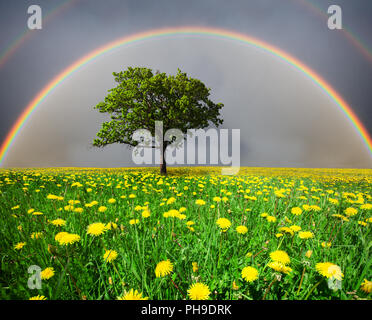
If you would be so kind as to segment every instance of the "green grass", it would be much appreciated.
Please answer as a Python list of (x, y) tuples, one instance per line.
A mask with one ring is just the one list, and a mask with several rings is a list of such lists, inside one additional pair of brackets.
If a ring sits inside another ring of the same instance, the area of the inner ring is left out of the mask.
[[(1, 288), (0, 295), (2, 299), (25, 299), (42, 294), (48, 299), (114, 299), (133, 288), (151, 299), (184, 299), (191, 284), (201, 282), (209, 286), (211, 299), (370, 299), (371, 295), (359, 289), (364, 279), (371, 280), (371, 223), (367, 219), (371, 217), (371, 210), (363, 209), (362, 204), (371, 203), (371, 184), (372, 170), (270, 169), (259, 168), (243, 170), (236, 176), (222, 176), (214, 169), (175, 169), (166, 177), (159, 176), (154, 169), (69, 169), (0, 170), (0, 209), (2, 222), (0, 228)], [(315, 265), (320, 262), (330, 262), (339, 266), (344, 274), (341, 290), (333, 291), (327, 286), (327, 279), (316, 272)], [(42, 280), (42, 289), (28, 289), (27, 282), (30, 275), (27, 271), (32, 264), (42, 268), (53, 267), (56, 275), (47, 280)], [(289, 267), (293, 270), (288, 274), (276, 272), (268, 266), (270, 253), (278, 249), (287, 252), (291, 260)], [(94, 222), (114, 223), (118, 226), (97, 237), (87, 234), (87, 226)], [(297, 225), (303, 230), (313, 232), (314, 238), (301, 239), (296, 232), (278, 237), (279, 227)], [(158, 279), (155, 275), (156, 264), (168, 258), (175, 268), (170, 275)], [(54, 238), (61, 230), (81, 236), (80, 241), (70, 245), (60, 245)], [(242, 279), (241, 272), (245, 266), (253, 266), (260, 273), (258, 279), (249, 283)], [(162, 216), (167, 210), (185, 208), (186, 219)], [(231, 220), (231, 227), (223, 233), (216, 222), (220, 216)], [(119, 255), (112, 263), (104, 262), (105, 249), (115, 250)], [(69, 200), (80, 200), (73, 208), (84, 208), (82, 213), (64, 210)], [(141, 210), (135, 210), (136, 206), (148, 207), (151, 216), (143, 219)], [(65, 219), (66, 225), (59, 227), (49, 222), (58, 218)], [(357, 208), (357, 215), (346, 216), (344, 210), (350, 207)], [(238, 234), (235, 228), (243, 224), (249, 231), (245, 234)], [(291, 213), (292, 207), (302, 207), (303, 213), (298, 216)], [(303, 205), (316, 205), (320, 211), (304, 210)], [(265, 212), (277, 220), (273, 223), (260, 215)], [(31, 239), (32, 232), (42, 232), (42, 238)], [(49, 194), (61, 196), (63, 200), (46, 199)], [(13, 247), (21, 241), (27, 244), (18, 251)], [(31, 208), (44, 214), (38, 216), (28, 212)], [(186, 225), (186, 221), (194, 221), (193, 231)], [(200, 206), (194, 202), (201, 198), (207, 204)], [(197, 262), (199, 271), (193, 272), (192, 262)], [(215, 196), (227, 198), (220, 202), (212, 201)], [(281, 189), (284, 197), (277, 197), (274, 192)], [(333, 216), (335, 213), (347, 217), (347, 221)], [(98, 212), (99, 206), (107, 206), (106, 212)], [(330, 248), (324, 248), (321, 242), (331, 242)], [(90, 207), (84, 205), (97, 200), (97, 205)], [(140, 219), (138, 224), (130, 224), (130, 219)], [(338, 204), (332, 204), (328, 198), (338, 199)], [(309, 250), (313, 250), (310, 259), (304, 255)], [(166, 204), (170, 197), (177, 199), (171, 204)], [(48, 251), (48, 245), (54, 246), (53, 254)], [(114, 198), (117, 203), (109, 204), (109, 198)], [(82, 185), (72, 186), (75, 181)], [(137, 197), (128, 198), (132, 193)], [(238, 288), (233, 288), (233, 280)]]

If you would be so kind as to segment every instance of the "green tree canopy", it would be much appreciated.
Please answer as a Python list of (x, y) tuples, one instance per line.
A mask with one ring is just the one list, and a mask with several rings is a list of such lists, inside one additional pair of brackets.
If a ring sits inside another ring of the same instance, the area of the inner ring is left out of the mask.
[[(186, 134), (188, 129), (198, 129), (205, 128), (213, 124), (217, 127), (224, 122), (220, 117), (220, 111), (223, 106), (222, 103), (214, 103), (209, 99), (210, 91), (200, 80), (189, 77), (178, 69), (176, 76), (158, 72), (154, 74), (151, 69), (142, 67), (130, 67), (126, 70), (118, 73), (113, 73), (117, 86), (109, 90), (103, 102), (98, 103), (95, 107), (100, 112), (109, 114), (112, 121), (104, 122), (93, 143), (94, 146), (103, 147), (109, 144), (120, 143), (136, 146), (139, 142), (132, 139), (133, 133), (138, 129), (148, 129), (155, 137), (155, 121), (163, 121), (163, 132), (175, 128)], [(161, 173), (166, 173), (165, 150), (170, 141), (163, 141), (161, 153)]]

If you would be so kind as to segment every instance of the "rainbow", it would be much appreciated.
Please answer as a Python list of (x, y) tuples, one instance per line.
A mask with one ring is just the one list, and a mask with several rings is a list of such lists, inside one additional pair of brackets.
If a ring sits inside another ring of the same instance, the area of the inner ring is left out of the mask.
[(193, 27), (175, 27), (165, 28), (147, 31), (124, 37), (109, 43), (87, 54), (72, 64), (51, 80), (34, 98), (27, 106), (9, 132), (1, 146), (0, 153), (0, 166), (2, 164), (6, 155), (20, 131), (35, 110), (50, 92), (69, 76), (96, 58), (114, 49), (122, 46), (136, 43), (152, 39), (159, 39), (171, 36), (205, 36), (228, 40), (232, 40), (251, 45), (255, 47), (271, 54), (279, 58), (303, 73), (322, 89), (336, 104), (344, 114), (359, 135), (372, 157), (372, 140), (368, 132), (346, 101), (323, 79), (311, 69), (294, 57), (280, 49), (260, 40), (241, 33), (224, 29), (192, 26)]

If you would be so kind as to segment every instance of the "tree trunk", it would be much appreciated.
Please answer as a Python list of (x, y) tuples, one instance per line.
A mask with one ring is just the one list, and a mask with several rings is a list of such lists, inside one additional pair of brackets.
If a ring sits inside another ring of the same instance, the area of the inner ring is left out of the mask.
[(167, 175), (167, 171), (165, 157), (165, 153), (166, 145), (163, 141), (163, 145), (160, 148), (161, 153), (160, 156), (160, 174), (163, 175)]

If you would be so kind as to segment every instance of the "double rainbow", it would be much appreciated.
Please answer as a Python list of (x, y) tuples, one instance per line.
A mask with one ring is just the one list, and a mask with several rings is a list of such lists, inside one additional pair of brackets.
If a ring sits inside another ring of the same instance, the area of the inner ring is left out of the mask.
[(229, 31), (224, 29), (204, 27), (176, 27), (159, 29), (147, 31), (124, 37), (109, 43), (95, 50), (84, 56), (68, 67), (49, 82), (35, 97), (27, 106), (15, 123), (1, 146), (0, 153), (0, 164), (1, 166), (6, 155), (20, 131), (33, 112), (49, 93), (70, 75), (74, 72), (93, 60), (109, 51), (122, 46), (151, 39), (161, 38), (180, 35), (189, 36), (205, 36), (223, 39), (229, 39), (248, 44), (268, 52), (284, 61), (297, 69), (306, 75), (324, 91), (336, 104), (345, 115), (360, 137), (372, 157), (372, 140), (363, 124), (357, 117), (351, 108), (341, 96), (319, 75), (297, 59), (284, 51), (260, 40), (234, 31)]

